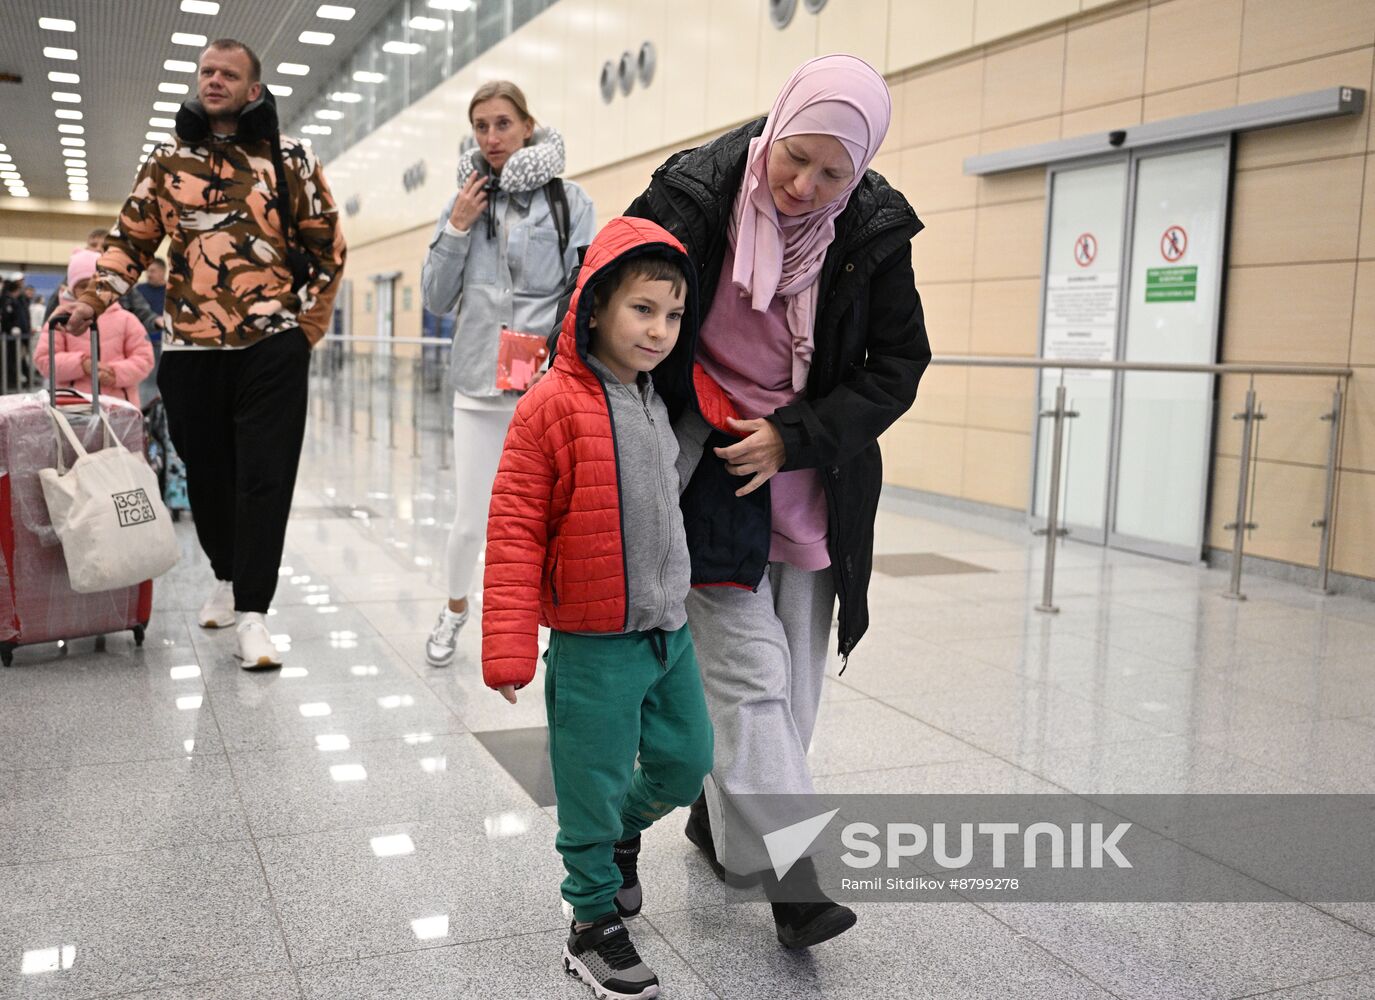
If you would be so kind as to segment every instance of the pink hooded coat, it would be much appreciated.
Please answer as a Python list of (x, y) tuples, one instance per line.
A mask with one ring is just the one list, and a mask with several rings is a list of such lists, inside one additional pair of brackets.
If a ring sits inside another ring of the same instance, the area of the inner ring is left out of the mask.
[[(100, 337), (100, 364), (111, 366), (115, 375), (114, 386), (102, 386), (101, 394), (125, 399), (136, 406), (140, 405), (138, 386), (154, 368), (153, 350), (144, 327), (133, 314), (121, 308), (117, 302), (101, 314), (95, 325)], [(49, 357), (48, 325), (45, 325), (35, 345), (34, 362), (39, 371), (46, 376), (52, 371), (57, 386), (90, 393), (93, 378), (82, 371), (83, 360), (91, 355), (89, 335), (72, 336), (60, 329), (54, 332), (53, 355)], [(68, 272), (70, 286), (93, 275), (97, 253), (82, 249), (73, 252)]]

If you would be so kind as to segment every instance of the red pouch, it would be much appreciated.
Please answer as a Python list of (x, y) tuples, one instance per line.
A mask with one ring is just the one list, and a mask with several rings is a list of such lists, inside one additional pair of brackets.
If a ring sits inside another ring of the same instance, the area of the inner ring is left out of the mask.
[(534, 334), (519, 332), (503, 327), (501, 331), (495, 384), (497, 389), (525, 391), (543, 364), (548, 354), (545, 338)]

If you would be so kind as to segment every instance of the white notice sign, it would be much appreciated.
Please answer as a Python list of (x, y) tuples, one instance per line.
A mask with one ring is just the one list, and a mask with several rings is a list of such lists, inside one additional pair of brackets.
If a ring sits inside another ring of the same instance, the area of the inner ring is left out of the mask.
[[(1043, 357), (1062, 360), (1102, 361), (1114, 359), (1118, 304), (1117, 274), (1101, 272), (1096, 273), (1052, 274), (1047, 279)], [(1066, 378), (1110, 378), (1110, 372), (1066, 371)]]

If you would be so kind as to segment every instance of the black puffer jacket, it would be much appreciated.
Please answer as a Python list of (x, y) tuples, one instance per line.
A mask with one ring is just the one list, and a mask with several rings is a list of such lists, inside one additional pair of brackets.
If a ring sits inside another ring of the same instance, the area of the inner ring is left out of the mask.
[[(820, 280), (812, 362), (804, 398), (767, 418), (781, 433), (787, 453), (784, 469), (821, 468), (829, 513), (829, 550), (839, 602), (839, 652), (847, 658), (868, 627), (867, 590), (871, 574), (875, 519), (882, 483), (882, 462), (877, 438), (911, 406), (931, 354), (911, 263), (911, 239), (923, 226), (903, 196), (876, 173), (869, 170), (836, 220), (834, 240), (826, 256)], [(764, 130), (762, 117), (700, 147), (675, 154), (656, 170), (649, 186), (624, 213), (657, 221), (683, 242), (699, 272), (699, 302), (712, 303), (727, 247), (727, 223), (744, 171), (749, 142)], [(693, 548), (694, 582), (733, 582), (757, 585), (759, 579), (731, 579), (729, 567), (749, 566), (750, 576), (767, 561), (767, 513), (761, 538), (759, 513), (768, 509), (766, 487), (741, 500), (725, 495), (737, 505), (734, 538), (713, 537), (716, 556), (726, 575), (715, 581), (703, 580), (697, 565), (702, 541), (692, 537), (692, 526), (705, 513), (691, 508), (700, 502), (691, 486), (682, 501)], [(672, 415), (694, 404), (686, 352), (674, 352), (654, 375)], [(724, 468), (708, 447), (701, 464)], [(721, 490), (707, 492), (719, 503)]]

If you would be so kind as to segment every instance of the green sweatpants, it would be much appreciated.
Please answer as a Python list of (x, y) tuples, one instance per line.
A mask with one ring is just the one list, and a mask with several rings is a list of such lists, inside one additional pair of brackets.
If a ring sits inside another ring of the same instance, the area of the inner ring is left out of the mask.
[(691, 804), (699, 794), (713, 761), (713, 735), (689, 628), (674, 631), (592, 636), (551, 631), (545, 689), (552, 771), (558, 802), (557, 847), (568, 873), (561, 888), (578, 921), (592, 921), (615, 910), (614, 899), (622, 880), (613, 858), (614, 842), (633, 837), (675, 808)]

